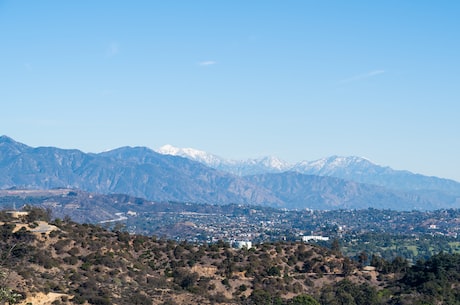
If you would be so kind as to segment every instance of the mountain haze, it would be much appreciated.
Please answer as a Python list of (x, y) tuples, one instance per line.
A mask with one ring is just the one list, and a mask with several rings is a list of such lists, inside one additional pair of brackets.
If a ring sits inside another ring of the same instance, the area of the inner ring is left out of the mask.
[(327, 209), (364, 209), (370, 207), (380, 209), (404, 210), (433, 209), (451, 207), (455, 207), (455, 198), (451, 196), (446, 196), (441, 199), (437, 196), (433, 196), (429, 197), (422, 194), (393, 191), (375, 185), (359, 183), (334, 177), (307, 175), (292, 171), (293, 172), (275, 173), (270, 173), (245, 177), (247, 180), (271, 190), (289, 207), (294, 208)]
[[(313, 161), (302, 161), (294, 164), (290, 164), (274, 157), (268, 157), (238, 161), (234, 160), (226, 160), (217, 156), (202, 151), (196, 150), (190, 148), (186, 149), (175, 148), (169, 145), (169, 149), (164, 149), (160, 148), (158, 152), (166, 154), (178, 155), (204, 163), (208, 166), (230, 172), (237, 175), (254, 175), (270, 173), (279, 173), (287, 171), (293, 171), (307, 175), (326, 176), (339, 178), (360, 183), (377, 185), (389, 189), (408, 192), (419, 191), (437, 191), (454, 196), (460, 196), (460, 183), (453, 180), (426, 176), (403, 170), (395, 170), (387, 166), (383, 166), (376, 164), (365, 158), (354, 156), (345, 157), (341, 156), (333, 156)], [(209, 160), (219, 160), (219, 162), (209, 162)], [(199, 158), (196, 156), (199, 151)]]
[[(236, 203), (291, 208), (336, 209), (352, 208), (387, 208), (400, 210), (449, 208), (458, 207), (460, 203), (460, 184), (450, 180), (422, 176), (377, 166), (366, 160), (354, 157), (333, 157), (327, 162), (302, 163), (296, 172), (293, 166), (288, 172), (286, 163), (274, 158), (265, 158), (250, 160), (244, 162), (226, 161), (215, 156), (210, 158), (206, 153), (192, 150), (173, 152), (184, 155), (193, 153), (198, 162), (184, 157), (158, 153), (146, 147), (123, 147), (97, 154), (83, 152), (73, 149), (61, 149), (53, 147), (39, 147), (35, 148), (19, 143), (3, 135), (0, 139), (0, 189), (16, 188), (35, 189), (71, 188), (101, 194), (124, 194), (154, 201), (168, 201), (222, 204)], [(355, 176), (365, 181), (384, 179), (402, 179), (399, 183), (408, 189), (398, 189), (370, 183), (362, 183), (353, 179)], [(204, 160), (213, 160), (214, 168), (206, 165)], [(227, 172), (224, 168), (230, 168), (235, 171)], [(302, 172), (316, 171), (313, 175)], [(242, 177), (243, 173), (254, 173)]]
[(208, 203), (226, 203), (233, 202), (257, 204), (282, 205), (282, 202), (268, 191), (240, 178), (227, 173), (221, 172), (185, 158), (162, 155), (144, 147), (125, 147), (98, 154), (86, 154), (78, 150), (70, 150), (48, 147), (32, 148), (4, 136), (0, 140), (0, 157), (0, 187), (4, 189), (13, 187), (26, 188), (45, 188), (72, 187), (92, 192), (107, 193), (122, 193), (159, 201), (188, 201)]

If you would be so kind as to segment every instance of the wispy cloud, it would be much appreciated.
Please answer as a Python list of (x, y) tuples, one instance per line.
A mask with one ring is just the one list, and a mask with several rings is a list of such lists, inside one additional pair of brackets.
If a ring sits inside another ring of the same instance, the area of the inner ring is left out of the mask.
[(357, 75), (354, 76), (349, 78), (343, 79), (338, 82), (342, 83), (348, 83), (366, 79), (379, 75), (385, 73), (385, 70), (374, 70), (369, 72)]
[(217, 64), (217, 62), (215, 61), (210, 60), (208, 61), (203, 61), (198, 63), (199, 66), (209, 66)]
[(116, 55), (120, 52), (120, 47), (118, 43), (117, 42), (113, 42), (109, 44), (106, 50), (106, 54), (108, 57), (112, 57)]

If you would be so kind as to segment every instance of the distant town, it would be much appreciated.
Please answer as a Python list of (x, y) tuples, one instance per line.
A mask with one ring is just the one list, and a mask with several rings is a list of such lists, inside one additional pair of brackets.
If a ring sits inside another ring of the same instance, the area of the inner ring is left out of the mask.
[(6, 190), (1, 192), (0, 201), (4, 209), (19, 210), (28, 205), (37, 206), (47, 209), (54, 219), (69, 218), (76, 222), (97, 224), (102, 227), (160, 238), (204, 244), (222, 241), (237, 247), (250, 247), (258, 243), (282, 241), (303, 241), (329, 247), (337, 240), (346, 256), (356, 257), (364, 251), (370, 256), (376, 254), (387, 259), (393, 259), (399, 255), (411, 261), (429, 257), (441, 251), (451, 253), (460, 252), (460, 209), (443, 209), (432, 211), (397, 211), (384, 209), (340, 210), (321, 211), (304, 209), (300, 210), (291, 210), (240, 204), (216, 205), (176, 202), (155, 202), (123, 195), (102, 195), (67, 189), (39, 191)]
[(451, 252), (460, 252), (460, 244), (458, 240), (460, 228), (460, 210), (449, 209), (426, 212), (419, 211), (403, 212), (373, 209), (320, 211), (306, 210), (283, 210), (251, 206), (237, 205), (215, 206), (171, 203), (169, 207), (175, 207), (176, 211), (171, 211), (137, 214), (127, 213), (127, 219), (124, 224), (129, 232), (146, 234), (168, 239), (183, 240), (199, 243), (212, 243), (221, 240), (236, 245), (245, 245), (244, 242), (257, 243), (283, 240), (288, 241), (301, 241), (329, 246), (333, 240), (339, 240), (344, 252), (351, 256), (356, 255), (363, 251), (376, 253), (389, 259), (399, 256), (412, 260), (427, 257), (440, 251)]

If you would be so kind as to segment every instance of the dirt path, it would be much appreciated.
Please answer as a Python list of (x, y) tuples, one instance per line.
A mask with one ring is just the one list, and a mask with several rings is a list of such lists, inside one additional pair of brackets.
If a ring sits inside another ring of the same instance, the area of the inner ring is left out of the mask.
[(63, 296), (66, 296), (66, 294), (52, 293), (45, 294), (43, 293), (38, 293), (28, 297), (23, 301), (17, 304), (22, 305), (24, 305), (32, 303), (34, 305), (51, 305), (54, 301), (59, 299)]

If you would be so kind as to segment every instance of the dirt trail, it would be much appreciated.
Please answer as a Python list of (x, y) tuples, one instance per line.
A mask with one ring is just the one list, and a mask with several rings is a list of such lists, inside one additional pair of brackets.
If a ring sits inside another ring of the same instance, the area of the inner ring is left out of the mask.
[(37, 305), (51, 305), (54, 301), (59, 299), (63, 296), (66, 296), (66, 294), (54, 293), (50, 293), (46, 294), (42, 293), (38, 293), (28, 297), (23, 301), (17, 304), (22, 305), (30, 304)]

